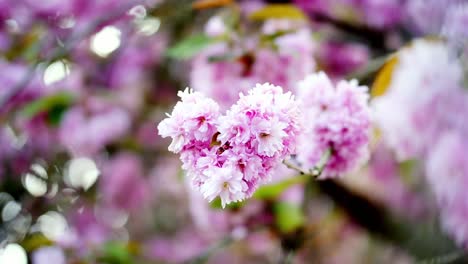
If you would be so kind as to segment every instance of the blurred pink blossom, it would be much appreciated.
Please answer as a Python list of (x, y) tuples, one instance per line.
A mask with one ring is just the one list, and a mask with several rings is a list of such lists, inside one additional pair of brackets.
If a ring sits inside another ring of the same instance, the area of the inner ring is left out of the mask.
[[(437, 130), (442, 131), (446, 129), (445, 125), (441, 125), (440, 120), (450, 118), (450, 123), (457, 122), (455, 119), (458, 114), (452, 115), (441, 109), (446, 107), (453, 108), (458, 108), (454, 113), (463, 109), (463, 102), (453, 103), (457, 101), (463, 101), (464, 96), (460, 89), (462, 77), (462, 69), (460, 63), (452, 57), (446, 45), (440, 42), (421, 40), (415, 40), (411, 46), (401, 51), (398, 56), (398, 62), (391, 78), (391, 82), (385, 94), (374, 99), (372, 105), (374, 110), (373, 115), (374, 120), (382, 131), (382, 135), (385, 141), (396, 153), (399, 160), (422, 157), (427, 149), (435, 139), (434, 135), (438, 134)], [(438, 118), (434, 120), (433, 109)], [(441, 104), (441, 108), (436, 106)], [(460, 118), (458, 122), (463, 122)]]
[(466, 220), (468, 213), (468, 199), (466, 189), (468, 182), (468, 156), (466, 150), (467, 146), (466, 133), (462, 133), (455, 131), (444, 134), (434, 148), (430, 152), (426, 168), (427, 172), (427, 179), (439, 204), (441, 215), (442, 225), (455, 239), (461, 245), (468, 246), (468, 226)]
[(104, 202), (116, 208), (130, 211), (135, 209), (142, 208), (148, 200), (149, 196), (149, 188), (144, 176), (143, 166), (139, 158), (135, 155), (128, 153), (120, 153), (119, 155), (113, 158), (104, 166), (99, 188), (102, 193)]
[(356, 169), (366, 161), (369, 155), (368, 150), (370, 127), (370, 111), (367, 100), (368, 100), (367, 87), (358, 85), (356, 80), (349, 81), (341, 81), (334, 85), (324, 72), (308, 76), (298, 84), (298, 97), (301, 101), (305, 120), (305, 130), (300, 139), (298, 154), (298, 159), (306, 168), (313, 168), (329, 150), (331, 154), (320, 177), (321, 179), (340, 176)]

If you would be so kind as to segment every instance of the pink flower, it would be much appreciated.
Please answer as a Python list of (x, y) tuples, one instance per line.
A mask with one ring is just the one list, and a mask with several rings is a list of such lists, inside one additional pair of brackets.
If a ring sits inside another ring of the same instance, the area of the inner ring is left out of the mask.
[(103, 175), (99, 186), (105, 203), (117, 208), (125, 210), (130, 210), (140, 208), (148, 201), (150, 191), (144, 177), (143, 166), (137, 156), (127, 153), (123, 153), (116, 156), (105, 165)]
[(445, 21), (442, 28), (442, 35), (446, 37), (450, 46), (455, 48), (464, 49), (465, 55), (466, 57), (466, 40), (468, 36), (468, 29), (465, 27), (468, 22), (468, 3), (461, 1), (459, 3), (455, 3), (450, 5), (446, 10), (445, 8), (446, 16)]
[(143, 248), (143, 253), (147, 259), (153, 260), (154, 262), (175, 263), (179, 263), (186, 262), (195, 258), (204, 252), (203, 250), (210, 244), (199, 234), (190, 229), (179, 231), (176, 235), (169, 238), (158, 235), (158, 237), (147, 242), (146, 243)]
[[(392, 74), (391, 82), (385, 94), (372, 101), (374, 120), (382, 132), (382, 137), (388, 146), (394, 150), (399, 160), (424, 157), (427, 147), (431, 145), (434, 140), (433, 135), (438, 133), (433, 128), (438, 129), (439, 125), (431, 126), (439, 121), (433, 117), (434, 113), (444, 118), (451, 116), (446, 114), (444, 110), (432, 111), (444, 101), (448, 102), (445, 107), (456, 108), (450, 104), (461, 105), (455, 102), (463, 99), (456, 97), (464, 97), (459, 91), (462, 78), (462, 69), (460, 63), (453, 59), (447, 46), (441, 42), (434, 42), (423, 40), (415, 40), (411, 47), (402, 50), (398, 56), (398, 62)], [(462, 116), (457, 113), (451, 117)], [(455, 92), (459, 95), (452, 96)], [(426, 129), (428, 125), (432, 128)]]
[(287, 124), (280, 122), (276, 118), (269, 120), (261, 119), (257, 118), (252, 121), (257, 123), (254, 132), (256, 134), (257, 148), (258, 153), (269, 157), (273, 156), (277, 153), (281, 152), (284, 145), (282, 139), (287, 136), (286, 132), (284, 130), (287, 126)]
[[(284, 93), (281, 87), (266, 83), (262, 85), (259, 84), (246, 95), (241, 94), (239, 101), (228, 111), (227, 118), (234, 116), (244, 116), (245, 121), (250, 125), (248, 130), (251, 134), (252, 143), (252, 147), (257, 147), (258, 154), (266, 154), (266, 156), (279, 154), (283, 159), (286, 153), (292, 154), (295, 150), (296, 142), (295, 138), (299, 133), (301, 129), (301, 118), (299, 106), (293, 95), (289, 92)], [(223, 135), (223, 129), (220, 129), (221, 135)], [(238, 137), (234, 134), (234, 138)]]
[(177, 94), (182, 100), (175, 105), (172, 113), (158, 125), (159, 134), (164, 137), (172, 137), (172, 142), (168, 149), (174, 153), (178, 153), (184, 148), (188, 148), (194, 144), (199, 143), (205, 143), (210, 141), (215, 129), (214, 125), (219, 115), (219, 107), (217, 103), (211, 99), (205, 97), (200, 93), (187, 89), (184, 91)]
[(461, 197), (459, 196), (464, 194), (463, 187), (468, 185), (468, 157), (465, 150), (468, 142), (464, 140), (461, 134), (455, 131), (453, 132), (449, 132), (443, 135), (437, 144), (433, 147), (426, 164), (427, 178), (438, 200), (443, 203), (452, 203)]
[[(392, 151), (381, 142), (381, 143), (375, 146), (367, 166), (369, 177), (366, 181), (370, 181), (373, 183), (370, 188), (372, 193), (379, 199), (380, 199), (392, 209), (400, 213), (402, 213), (412, 218), (418, 219), (416, 218), (424, 217), (427, 212), (427, 207), (428, 203), (423, 199), (425, 198), (415, 191), (414, 186), (404, 181), (404, 177), (401, 170), (400, 165), (396, 160)], [(418, 169), (416, 173), (420, 173)]]
[(39, 247), (41, 248), (35, 250), (32, 254), (32, 262), (35, 264), (44, 264), (48, 263), (65, 264), (66, 262), (66, 257), (64, 252), (60, 247), (54, 246), (48, 246), (46, 247)]
[[(296, 146), (296, 139), (300, 131), (300, 114), (299, 105), (290, 92), (284, 93), (281, 87), (267, 84), (258, 85), (246, 94), (241, 94), (237, 103), (231, 106), (225, 115), (220, 116), (213, 100), (205, 98), (199, 93), (186, 93), (181, 96), (182, 101), (177, 103), (171, 116), (162, 121), (158, 126), (160, 135), (174, 138), (169, 150), (180, 154), (183, 168), (191, 179), (192, 186), (200, 191), (207, 200), (212, 201), (217, 195), (221, 198), (223, 206), (234, 201), (239, 201), (251, 196), (258, 186), (268, 180), (277, 166), (286, 156), (294, 153)], [(204, 124), (199, 123), (202, 116)]]
[(299, 145), (298, 160), (309, 168), (315, 167), (327, 150), (332, 152), (320, 178), (336, 177), (354, 170), (368, 158), (368, 151), (370, 120), (370, 112), (367, 102), (368, 96), (366, 87), (357, 85), (357, 81), (340, 81), (335, 87), (324, 72), (309, 76), (298, 85), (298, 91), (302, 104), (306, 127)]
[(200, 190), (206, 200), (207, 199), (210, 203), (215, 197), (219, 196), (221, 199), (223, 209), (226, 205), (232, 202), (241, 201), (246, 197), (245, 193), (248, 188), (246, 182), (243, 181), (243, 174), (234, 167), (226, 165), (221, 168), (217, 167), (212, 167), (204, 172), (207, 178), (201, 187)]
[(103, 109), (92, 109), (89, 115), (89, 110), (82, 107), (75, 107), (67, 111), (60, 125), (59, 132), (59, 137), (61, 142), (67, 149), (71, 153), (75, 155), (89, 155), (94, 154), (100, 150), (106, 145), (122, 137), (130, 127), (131, 121), (129, 113), (121, 108), (104, 105)]
[(466, 153), (468, 126), (465, 118), (468, 112), (468, 94), (463, 89), (462, 83), (463, 77), (462, 65), (453, 56), (446, 43), (422, 40), (415, 40), (411, 46), (401, 51), (398, 57), (398, 62), (392, 74), (392, 80), (386, 93), (373, 101), (375, 112), (375, 120), (382, 132), (382, 137), (387, 145), (392, 148), (399, 160), (415, 158), (420, 159), (425, 162), (427, 180), (441, 209), (441, 221), (443, 226), (456, 240), (460, 245), (468, 246), (468, 226), (464, 220), (468, 214), (466, 187), (468, 183), (468, 157)]
[(323, 43), (320, 47), (317, 54), (319, 62), (324, 71), (331, 75), (332, 79), (349, 74), (363, 66), (369, 61), (370, 56), (368, 48), (364, 45), (360, 44), (352, 44), (333, 41), (329, 41)]
[(458, 200), (457, 203), (451, 205), (447, 205), (441, 208), (441, 224), (443, 229), (451, 235), (457, 243), (465, 248), (468, 248), (468, 226), (466, 220), (468, 217), (468, 205), (465, 197), (465, 200)]
[(237, 100), (239, 92), (246, 92), (258, 83), (268, 82), (282, 87), (286, 90), (293, 90), (296, 83), (314, 70), (316, 65), (313, 57), (315, 49), (315, 45), (309, 29), (302, 27), (293, 32), (275, 38), (271, 45), (262, 45), (257, 36), (246, 38), (245, 43), (238, 43), (233, 47), (228, 43), (224, 42), (213, 44), (202, 51), (192, 62), (192, 69), (190, 75), (190, 84), (194, 90), (202, 92), (216, 100), (222, 108), (226, 109)]
[(468, 146), (468, 142), (465, 134), (460, 133), (460, 131), (454, 131), (444, 134), (432, 150), (427, 161), (426, 168), (427, 179), (432, 189), (441, 209), (441, 215), (442, 225), (455, 239), (460, 245), (468, 246), (468, 225), (466, 219), (468, 215), (468, 194), (465, 189), (468, 185), (468, 156), (466, 150)]

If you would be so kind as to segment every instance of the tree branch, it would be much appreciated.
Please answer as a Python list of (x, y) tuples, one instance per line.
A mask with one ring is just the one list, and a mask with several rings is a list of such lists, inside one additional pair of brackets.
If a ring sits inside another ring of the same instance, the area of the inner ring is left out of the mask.
[[(352, 221), (372, 234), (378, 237), (402, 248), (417, 259), (426, 259), (461, 251), (450, 239), (437, 228), (429, 223), (415, 223), (392, 214), (381, 206), (370, 201), (365, 197), (354, 193), (342, 185), (332, 180), (318, 181), (316, 183), (319, 188), (320, 192), (331, 198), (347, 215)], [(456, 263), (466, 263), (468, 260), (465, 256), (460, 256)]]

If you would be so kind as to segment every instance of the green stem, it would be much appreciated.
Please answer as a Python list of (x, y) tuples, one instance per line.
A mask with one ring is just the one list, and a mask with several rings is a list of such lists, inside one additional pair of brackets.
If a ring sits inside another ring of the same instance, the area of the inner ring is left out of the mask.
[(318, 178), (322, 173), (325, 167), (331, 156), (332, 150), (331, 148), (327, 148), (323, 154), (322, 155), (319, 161), (315, 167), (311, 170), (311, 176), (315, 178)]
[(287, 166), (289, 168), (293, 170), (296, 170), (298, 172), (302, 175), (305, 175), (310, 173), (303, 170), (297, 165), (293, 163), (289, 160), (283, 160), (283, 164)]
[(317, 178), (320, 176), (324, 169), (327, 163), (331, 156), (332, 150), (331, 148), (327, 148), (323, 154), (322, 155), (320, 159), (314, 167), (308, 171), (303, 170), (299, 165), (295, 164), (289, 160), (283, 160), (283, 164), (287, 166), (289, 168), (297, 171), (302, 175), (309, 175), (313, 177), (311, 178)]

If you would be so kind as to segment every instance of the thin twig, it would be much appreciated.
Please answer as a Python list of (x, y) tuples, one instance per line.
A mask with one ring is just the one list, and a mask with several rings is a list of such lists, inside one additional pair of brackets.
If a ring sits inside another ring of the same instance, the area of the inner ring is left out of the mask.
[(300, 166), (291, 162), (291, 160), (283, 160), (283, 164), (287, 166), (289, 168), (297, 171), (302, 175), (309, 175), (313, 178), (317, 178), (320, 176), (324, 169), (327, 163), (331, 156), (332, 151), (331, 148), (329, 148), (325, 150), (320, 159), (314, 167), (308, 171), (303, 170)]
[(329, 24), (333, 26), (341, 31), (367, 43), (371, 47), (378, 51), (386, 53), (387, 49), (385, 42), (386, 32), (381, 30), (375, 29), (363, 24), (361, 25), (354, 25), (347, 22), (343, 20), (338, 19), (328, 15), (319, 13), (313, 13), (309, 15), (311, 19), (317, 22)]
[(311, 173), (314, 178), (318, 178), (322, 173), (330, 158), (332, 153), (332, 149), (328, 147), (322, 155), (319, 161), (316, 165), (311, 171)]
[(289, 168), (293, 170), (299, 171), (298, 172), (302, 175), (306, 175), (311, 173), (305, 171), (297, 165), (292, 163), (291, 160), (283, 160), (283, 164), (287, 166)]

